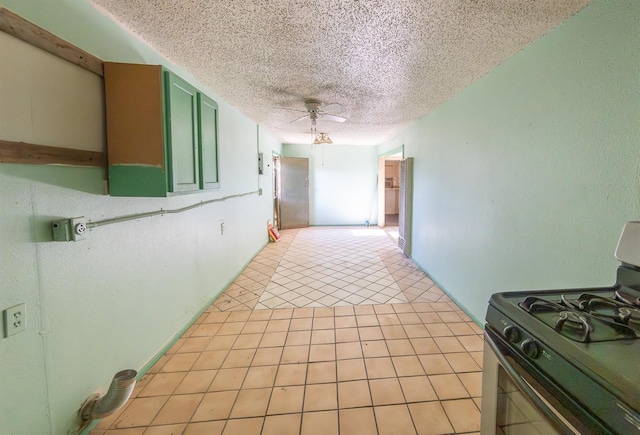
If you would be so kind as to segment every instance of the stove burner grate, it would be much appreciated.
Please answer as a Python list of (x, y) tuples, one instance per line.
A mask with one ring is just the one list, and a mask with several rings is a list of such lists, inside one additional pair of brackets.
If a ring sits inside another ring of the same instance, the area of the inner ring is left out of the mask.
[(570, 300), (563, 294), (559, 303), (533, 296), (528, 297), (518, 304), (521, 308), (564, 336), (578, 342), (593, 342), (640, 338), (640, 310), (611, 299), (585, 294), (575, 300)]

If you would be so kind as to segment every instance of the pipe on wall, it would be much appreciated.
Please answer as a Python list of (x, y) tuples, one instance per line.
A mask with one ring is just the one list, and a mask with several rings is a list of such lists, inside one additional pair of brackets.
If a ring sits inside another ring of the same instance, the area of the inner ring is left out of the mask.
[(103, 418), (110, 415), (124, 405), (129, 398), (135, 386), (136, 382), (137, 371), (130, 369), (126, 369), (116, 373), (106, 394), (101, 396), (97, 394), (92, 395), (85, 401), (80, 410), (80, 414), (83, 422), (87, 422), (91, 420)]

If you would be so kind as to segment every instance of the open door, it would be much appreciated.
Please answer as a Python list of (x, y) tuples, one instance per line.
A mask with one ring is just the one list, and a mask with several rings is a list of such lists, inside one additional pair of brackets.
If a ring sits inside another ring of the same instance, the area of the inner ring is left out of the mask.
[(278, 222), (280, 229), (303, 228), (309, 226), (309, 200), (308, 195), (309, 179), (308, 158), (279, 157), (279, 186), (277, 198), (277, 203), (279, 207)]

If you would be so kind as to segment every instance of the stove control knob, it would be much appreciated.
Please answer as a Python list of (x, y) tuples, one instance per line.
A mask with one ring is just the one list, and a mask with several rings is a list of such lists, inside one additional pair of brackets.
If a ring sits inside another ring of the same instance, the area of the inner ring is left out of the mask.
[(529, 357), (533, 359), (535, 359), (539, 356), (540, 352), (540, 350), (539, 346), (535, 340), (533, 339), (527, 339), (522, 342), (521, 346), (521, 350)]
[(516, 343), (520, 341), (521, 337), (520, 331), (513, 325), (508, 325), (503, 329), (503, 333), (506, 338), (512, 343)]

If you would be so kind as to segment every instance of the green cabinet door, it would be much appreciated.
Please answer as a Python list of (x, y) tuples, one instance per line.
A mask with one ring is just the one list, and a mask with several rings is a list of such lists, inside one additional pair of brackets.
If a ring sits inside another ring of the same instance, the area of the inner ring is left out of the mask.
[(216, 103), (205, 95), (198, 93), (198, 113), (199, 117), (198, 121), (200, 145), (200, 189), (209, 189), (219, 187), (218, 164), (217, 145), (218, 107)]
[(195, 88), (169, 71), (165, 71), (165, 93), (166, 97), (167, 159), (170, 191), (175, 192), (199, 190), (200, 186), (198, 133), (198, 93)]

